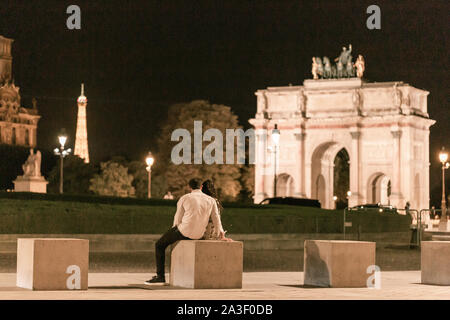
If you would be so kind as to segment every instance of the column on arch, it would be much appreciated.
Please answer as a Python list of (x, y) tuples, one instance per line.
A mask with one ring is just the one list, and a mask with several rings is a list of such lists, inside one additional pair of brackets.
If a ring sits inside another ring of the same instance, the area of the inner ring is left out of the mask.
[(262, 128), (256, 130), (256, 146), (255, 169), (255, 195), (254, 202), (258, 203), (264, 199), (267, 187), (265, 184), (264, 178), (266, 174), (265, 170), (266, 164), (267, 137), (267, 130)]
[(37, 143), (37, 130), (35, 126), (34, 128), (30, 128), (29, 130), (30, 134), (29, 139), (30, 137), (30, 147), (36, 147)]
[(421, 190), (420, 208), (422, 209), (430, 207), (429, 182), (430, 167), (429, 150), (429, 136), (430, 132), (428, 128), (424, 134), (424, 144), (422, 162), (422, 171), (423, 173), (421, 177), (421, 183), (423, 183), (423, 187)]
[(350, 187), (351, 195), (349, 198), (349, 205), (350, 207), (358, 205), (361, 197), (360, 174), (361, 176), (360, 167), (360, 141), (361, 133), (358, 128), (352, 128), (350, 132), (352, 140), (351, 144), (350, 167)]
[(298, 159), (296, 168), (295, 187), (295, 197), (306, 198), (305, 183), (305, 140), (306, 134), (303, 129), (298, 132), (294, 133), (296, 140), (296, 144), (297, 148), (296, 152), (297, 156), (296, 159)]
[(404, 204), (403, 196), (401, 190), (401, 181), (402, 177), (401, 172), (402, 171), (401, 164), (401, 143), (402, 131), (396, 126), (391, 128), (391, 132), (393, 139), (393, 164), (392, 162), (393, 173), (392, 178), (390, 203), (398, 208), (403, 208)]

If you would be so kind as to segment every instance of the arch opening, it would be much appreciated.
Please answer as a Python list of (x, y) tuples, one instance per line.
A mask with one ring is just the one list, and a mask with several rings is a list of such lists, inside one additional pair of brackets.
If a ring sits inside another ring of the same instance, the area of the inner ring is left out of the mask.
[(342, 144), (335, 142), (327, 142), (317, 147), (313, 153), (311, 161), (311, 197), (320, 201), (322, 208), (333, 209), (336, 207), (336, 203), (334, 199), (335, 194), (335, 190), (340, 190), (341, 193), (346, 195), (341, 195), (342, 200), (347, 205), (346, 193), (349, 189), (349, 176), (350, 172), (349, 167), (349, 162), (350, 158), (347, 150)]
[(277, 180), (277, 196), (280, 197), (293, 197), (294, 193), (294, 180), (292, 176), (288, 174), (283, 173), (283, 174), (278, 175)]
[(368, 203), (379, 203), (383, 205), (390, 205), (391, 186), (391, 182), (389, 177), (382, 173), (377, 173), (369, 180), (368, 191)]
[(333, 195), (335, 197), (336, 209), (343, 209), (348, 206), (347, 193), (350, 189), (350, 179), (349, 154), (343, 147), (337, 154), (334, 160), (334, 174)]

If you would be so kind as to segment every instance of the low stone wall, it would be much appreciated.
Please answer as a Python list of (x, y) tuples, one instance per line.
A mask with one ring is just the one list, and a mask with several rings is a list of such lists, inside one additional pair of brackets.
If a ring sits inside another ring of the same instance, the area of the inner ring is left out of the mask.
[[(0, 236), (0, 272), (15, 272), (16, 264), (17, 238), (76, 238), (89, 240), (90, 254), (90, 272), (155, 272), (155, 260), (154, 245), (161, 235), (148, 234), (112, 235), (108, 234), (9, 234)], [(305, 240), (342, 240), (344, 234), (232, 234), (228, 237), (244, 242), (244, 271), (248, 272), (255, 271), (303, 271), (303, 248)], [(359, 240), (366, 241), (373, 241), (377, 243), (377, 264), (384, 270), (420, 270), (420, 251), (416, 249), (410, 249), (409, 244), (411, 237), (411, 232), (393, 232), (391, 233), (361, 234)], [(357, 240), (357, 234), (346, 234), (346, 240)], [(167, 253), (167, 261), (170, 262), (170, 254)]]

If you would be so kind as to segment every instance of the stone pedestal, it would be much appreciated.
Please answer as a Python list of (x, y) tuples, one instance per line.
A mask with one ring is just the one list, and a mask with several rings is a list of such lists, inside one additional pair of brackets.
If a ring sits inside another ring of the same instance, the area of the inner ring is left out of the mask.
[(368, 274), (367, 271), (369, 266), (375, 265), (375, 256), (376, 242), (348, 241), (320, 240), (306, 240), (304, 247), (304, 284), (313, 286), (326, 287), (367, 287), (367, 279), (374, 273)]
[(182, 240), (177, 243), (172, 251), (171, 258), (170, 285), (188, 288), (201, 289), (223, 289), (242, 288), (243, 258), (243, 243), (238, 241), (229, 242), (221, 241), (199, 240)]
[(19, 176), (13, 181), (14, 185), (14, 191), (19, 192), (28, 192), (43, 193), (47, 193), (47, 187), (48, 181), (45, 180), (44, 177), (29, 177)]
[(448, 221), (440, 221), (438, 227), (438, 231), (441, 232), (450, 232), (450, 220), (446, 220)]
[(432, 235), (432, 241), (450, 241), (450, 235)]
[(17, 248), (17, 279), (16, 286), (34, 290), (87, 290), (88, 286), (89, 241), (79, 239), (47, 238), (29, 238), (25, 239), (18, 239)]
[(421, 241), (421, 281), (423, 284), (442, 285), (450, 286), (450, 241)]
[(316, 79), (318, 80), (308, 79), (304, 80), (303, 84), (306, 89), (331, 89), (329, 88), (337, 89), (360, 88), (362, 85), (362, 79), (355, 77), (351, 78), (331, 79)]

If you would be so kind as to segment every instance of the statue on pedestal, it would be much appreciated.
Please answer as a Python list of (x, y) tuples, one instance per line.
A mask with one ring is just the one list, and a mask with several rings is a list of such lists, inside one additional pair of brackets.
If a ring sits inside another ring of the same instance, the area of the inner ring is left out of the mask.
[(41, 165), (41, 160), (42, 156), (40, 151), (37, 151), (35, 155), (33, 148), (30, 149), (30, 154), (27, 159), (25, 163), (22, 166), (23, 171), (24, 173), (23, 177), (41, 177), (41, 173), (40, 169)]
[(30, 153), (27, 159), (23, 165), (22, 164), (23, 175), (16, 178), (13, 182), (15, 186), (14, 189), (17, 192), (32, 192), (45, 193), (47, 192), (46, 187), (48, 183), (45, 179), (41, 174), (41, 162), (42, 156), (40, 150), (35, 153), (33, 148), (31, 148)]
[(365, 70), (365, 64), (364, 59), (362, 55), (358, 55), (358, 58), (355, 63), (354, 66), (356, 69), (356, 73), (358, 78), (362, 78), (363, 74)]
[(303, 115), (301, 116), (305, 116), (306, 99), (307, 99), (304, 93), (304, 89), (300, 90), (298, 98), (298, 102), (297, 113)]
[(312, 71), (311, 71), (313, 75), (313, 79), (318, 79), (318, 70), (319, 66), (317, 62), (316, 63), (316, 59), (314, 56), (312, 59), (313, 63), (312, 61)]
[(393, 87), (394, 95), (393, 93), (394, 106), (398, 108), (401, 106), (402, 102), (402, 93), (400, 89), (398, 89), (398, 83), (396, 82)]

